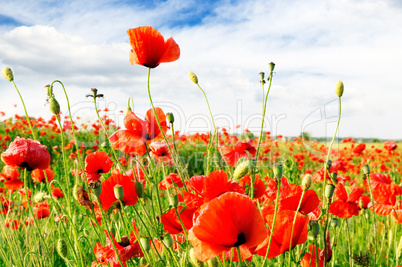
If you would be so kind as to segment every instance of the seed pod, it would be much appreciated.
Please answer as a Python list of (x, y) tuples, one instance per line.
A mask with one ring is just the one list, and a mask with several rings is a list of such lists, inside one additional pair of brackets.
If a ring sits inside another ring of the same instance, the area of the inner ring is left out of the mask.
[(141, 182), (137, 180), (136, 180), (134, 184), (135, 184), (135, 190), (138, 198), (142, 198), (143, 196), (143, 186)]
[(275, 67), (275, 63), (271, 62), (269, 64), (269, 68), (270, 72), (274, 72), (273, 71)]
[(59, 238), (57, 242), (56, 249), (61, 258), (66, 259), (67, 255), (67, 245), (65, 240), (60, 238)]
[(149, 251), (151, 247), (150, 243), (150, 239), (147, 237), (141, 237), (140, 240), (142, 247), (144, 250), (144, 252), (148, 252)]
[(309, 222), (311, 228), (310, 229), (312, 234), (316, 239), (317, 237), (318, 236), (320, 231), (320, 227), (317, 221), (313, 220)]
[(282, 175), (282, 165), (280, 164), (275, 164), (273, 167), (274, 177), (277, 179), (281, 179)]
[(163, 240), (162, 241), (166, 246), (171, 248), (173, 245), (173, 240), (170, 234), (168, 232), (167, 234), (163, 236)]
[(369, 165), (363, 165), (362, 168), (362, 170), (365, 175), (369, 175), (370, 174), (370, 170)]
[(308, 174), (304, 176), (302, 180), (302, 187), (303, 191), (304, 191), (308, 190), (311, 186), (312, 182), (312, 176), (309, 174)]
[(335, 228), (338, 226), (339, 222), (338, 218), (332, 218), (331, 221), (331, 226)]
[(123, 188), (120, 184), (116, 184), (118, 185), (115, 185), (113, 189), (114, 189), (114, 195), (116, 198), (117, 199), (121, 201), (124, 197), (124, 192)]
[(327, 184), (325, 190), (325, 196), (328, 198), (332, 198), (333, 194), (334, 194), (335, 186), (332, 184)]
[(171, 207), (177, 208), (178, 206), (179, 200), (177, 194), (169, 194), (168, 199), (169, 197), (169, 202), (170, 206), (173, 206)]
[(13, 80), (14, 79), (12, 70), (8, 67), (4, 67), (2, 71), (2, 73), (6, 80), (10, 81), (11, 83)]
[(169, 112), (169, 113), (166, 114), (166, 118), (167, 120), (170, 124), (174, 123), (174, 115), (173, 114)]

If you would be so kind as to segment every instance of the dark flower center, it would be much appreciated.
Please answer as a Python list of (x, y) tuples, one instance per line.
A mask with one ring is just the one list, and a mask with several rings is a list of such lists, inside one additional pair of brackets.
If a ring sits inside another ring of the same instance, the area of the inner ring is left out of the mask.
[(146, 133), (144, 137), (146, 140), (150, 140), (150, 137), (148, 133)]
[(103, 169), (98, 169), (97, 172), (98, 174), (103, 173)]
[(127, 236), (122, 236), (121, 239), (121, 241), (117, 243), (120, 245), (124, 247), (126, 247), (130, 245), (130, 244), (129, 240)]
[(246, 238), (244, 234), (245, 233), (241, 233), (237, 236), (237, 240), (236, 243), (233, 244), (233, 247), (237, 247), (241, 245), (246, 243)]
[(32, 171), (34, 169), (32, 168), (31, 168), (27, 162), (22, 162), (19, 166), (20, 168), (24, 168), (28, 171)]

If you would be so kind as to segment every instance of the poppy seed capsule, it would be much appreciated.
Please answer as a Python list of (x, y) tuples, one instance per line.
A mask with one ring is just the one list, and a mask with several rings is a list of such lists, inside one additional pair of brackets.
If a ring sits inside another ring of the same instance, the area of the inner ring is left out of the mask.
[(328, 198), (332, 198), (333, 194), (334, 194), (335, 186), (332, 184), (327, 184), (325, 190), (325, 196)]
[(14, 79), (12, 70), (8, 67), (4, 67), (2, 71), (2, 73), (6, 80), (8, 80), (10, 82), (14, 81), (12, 80)]
[(179, 200), (177, 195), (175, 194), (169, 194), (169, 203), (172, 207), (177, 208), (178, 206)]
[(311, 225), (311, 232), (314, 237), (317, 238), (317, 235), (318, 237), (320, 231), (320, 227), (318, 223), (317, 222), (316, 220), (314, 224), (313, 222)]
[(261, 79), (262, 82), (265, 78), (265, 73), (264, 72), (260, 72), (259, 74)]
[(273, 167), (273, 169), (274, 177), (278, 179), (281, 179), (282, 175), (282, 165), (280, 164), (275, 164)]
[(147, 237), (141, 237), (140, 240), (142, 247), (144, 251), (144, 252), (148, 252), (149, 251), (151, 246), (150, 245), (150, 239)]
[(60, 113), (60, 106), (57, 100), (53, 97), (52, 96), (49, 100), (49, 108), (51, 112), (55, 115), (59, 115)]
[(344, 85), (342, 81), (338, 81), (336, 84), (335, 89), (336, 94), (339, 98), (340, 97), (343, 95), (344, 89)]
[(124, 192), (123, 187), (119, 184), (118, 184), (114, 186), (114, 195), (116, 198), (117, 199), (121, 201), (124, 197)]
[(340, 221), (336, 218), (332, 218), (331, 221), (331, 226), (335, 228), (338, 226), (339, 222)]
[(192, 82), (195, 82), (193, 83), (198, 84), (198, 79), (197, 75), (191, 72), (189, 72), (189, 76)]
[(166, 118), (169, 123), (172, 124), (174, 123), (174, 115), (173, 114), (169, 112), (169, 113), (166, 114)]
[(269, 68), (270, 72), (274, 72), (273, 71), (275, 67), (275, 63), (271, 62), (269, 64)]
[(171, 248), (173, 245), (173, 240), (170, 234), (168, 232), (163, 238), (162, 242), (168, 247)]
[(56, 249), (60, 257), (64, 259), (67, 257), (67, 245), (65, 240), (60, 238), (57, 242)]
[(362, 168), (362, 170), (365, 175), (369, 175), (370, 174), (370, 170), (369, 165), (363, 165)]
[(312, 176), (309, 174), (308, 174), (304, 176), (302, 180), (302, 190), (304, 191), (308, 190), (311, 186), (312, 182)]

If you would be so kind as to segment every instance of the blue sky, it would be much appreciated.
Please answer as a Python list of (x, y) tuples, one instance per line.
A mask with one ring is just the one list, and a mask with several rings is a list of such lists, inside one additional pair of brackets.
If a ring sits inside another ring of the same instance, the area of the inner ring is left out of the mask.
[[(257, 132), (261, 117), (261, 90), (258, 72), (268, 72), (268, 62), (276, 62), (275, 74), (269, 96), (266, 129), (277, 135), (297, 136), (302, 131), (311, 132), (313, 136), (332, 136), (336, 120), (337, 104), (334, 88), (337, 81), (342, 80), (345, 84), (339, 137), (372, 137), (392, 139), (402, 139), (402, 134), (400, 64), (402, 60), (402, 4), (396, 0), (336, 0), (217, 1), (32, 1), (1, 1), (0, 20), (0, 67), (9, 66), (15, 72), (16, 82), (25, 98), (29, 113), (36, 116), (50, 117), (43, 87), (57, 79), (64, 83), (68, 91), (74, 114), (88, 120), (94, 118), (91, 102), (83, 96), (94, 86), (106, 96), (99, 104), (113, 111), (111, 115), (118, 121), (123, 120), (119, 110), (125, 110), (128, 96), (134, 98), (136, 114), (143, 115), (150, 107), (146, 91), (146, 69), (141, 66), (132, 66), (128, 60), (129, 44), (126, 29), (147, 25), (157, 28), (166, 38), (173, 37), (182, 49), (179, 61), (158, 66), (151, 74), (151, 90), (155, 102), (167, 112), (173, 112), (177, 119), (177, 128), (184, 132), (206, 131), (211, 129), (209, 114), (202, 94), (188, 78), (188, 71), (196, 73), (209, 98), (213, 114), (219, 127), (231, 128), (232, 132), (241, 132), (246, 128)], [(0, 109), (10, 115), (23, 113), (17, 94), (9, 82), (0, 79)], [(56, 88), (55, 93), (65, 113), (65, 102), (60, 88)]]

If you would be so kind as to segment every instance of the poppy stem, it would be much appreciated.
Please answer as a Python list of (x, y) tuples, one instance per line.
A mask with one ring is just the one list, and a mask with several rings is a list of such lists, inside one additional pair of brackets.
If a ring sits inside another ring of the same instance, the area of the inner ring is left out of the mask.
[(150, 76), (151, 68), (148, 68), (147, 83), (148, 94), (154, 115), (161, 133), (162, 133), (164, 139), (166, 143), (170, 153), (173, 157), (174, 160), (176, 164), (175, 165), (176, 168), (179, 173), (186, 191), (188, 192), (188, 189), (184, 179), (184, 174), (186, 174), (186, 178), (189, 179), (188, 174), (187, 172), (183, 172), (181, 163), (178, 156), (175, 152), (174, 154), (173, 151), (169, 145), (168, 139), (167, 138), (165, 132), (164, 132), (156, 112), (156, 110), (153, 103), (150, 91)]
[(240, 246), (238, 246), (234, 249), (236, 249), (238, 254), (238, 258), (239, 266), (243, 266), (242, 259), (241, 260)]
[(307, 190), (303, 190), (302, 193), (301, 198), (300, 198), (298, 206), (295, 213), (292, 225), (291, 236), (290, 235), (289, 252), (289, 257), (288, 266), (291, 266), (291, 251), (293, 244), (292, 245), (293, 240), (293, 236), (294, 230), (295, 225), (298, 212), (299, 212), (304, 195), (306, 191)]
[(371, 183), (371, 179), (369, 174), (366, 175), (366, 176), (368, 184), (370, 198), (372, 206), (373, 216), (373, 223), (374, 221), (373, 228), (374, 248), (374, 262), (376, 262), (377, 247), (376, 244), (377, 239), (376, 236), (377, 236), (376, 233), (377, 226), (375, 209), (373, 196), (372, 191)]
[(33, 137), (34, 140), (37, 140), (35, 133), (33, 130), (30, 120), (30, 119), (28, 115), (26, 107), (22, 97), (14, 81), (11, 81), (15, 88), (19, 96), (23, 106), (26, 118), (31, 131), (31, 133)]

